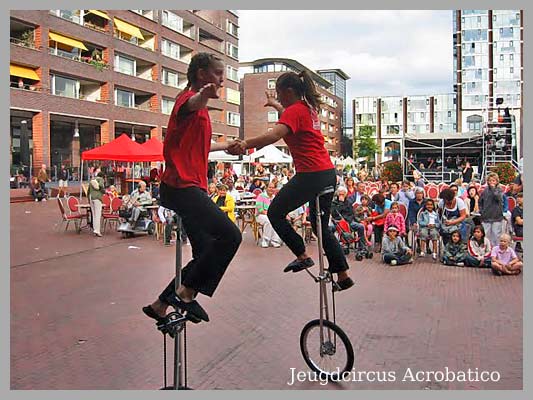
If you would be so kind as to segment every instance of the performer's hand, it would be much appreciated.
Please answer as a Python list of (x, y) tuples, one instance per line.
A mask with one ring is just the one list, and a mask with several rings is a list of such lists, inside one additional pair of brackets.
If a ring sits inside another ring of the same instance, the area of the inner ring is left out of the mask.
[(281, 105), (280, 104), (276, 99), (274, 95), (268, 90), (266, 90), (265, 93), (267, 100), (265, 104), (263, 105), (266, 107), (273, 107), (275, 108)]
[(239, 139), (235, 140), (229, 144), (227, 151), (229, 154), (236, 155), (245, 154), (246, 150), (246, 142)]
[(214, 83), (211, 83), (204, 85), (199, 91), (200, 94), (208, 98), (219, 98), (218, 91), (218, 87)]

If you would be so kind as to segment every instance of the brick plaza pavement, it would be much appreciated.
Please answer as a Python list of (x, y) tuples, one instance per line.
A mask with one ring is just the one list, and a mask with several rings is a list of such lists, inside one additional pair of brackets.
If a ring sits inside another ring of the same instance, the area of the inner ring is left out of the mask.
[[(356, 371), (394, 371), (398, 380), (392, 382), (352, 382), (322, 386), (317, 382), (298, 382), (290, 387), (291, 369), (308, 371), (299, 351), (299, 334), (306, 322), (318, 317), (318, 288), (305, 273), (283, 275), (282, 268), (293, 258), (287, 248), (261, 249), (254, 244), (250, 233), (246, 232), (240, 250), (213, 298), (199, 297), (211, 318), (210, 323), (188, 326), (189, 362), (189, 386), (198, 389), (522, 389), (522, 277), (495, 277), (488, 270), (448, 267), (420, 258), (412, 265), (393, 268), (384, 266), (376, 259), (359, 263), (350, 258), (351, 273), (358, 286), (337, 295), (337, 322), (346, 331), (354, 346)], [(108, 231), (103, 238), (96, 238), (86, 232), (57, 232), (52, 229), (60, 219), (55, 200), (44, 203), (20, 203), (11, 205), (11, 361), (11, 389), (157, 389), (162, 386), (162, 337), (152, 322), (141, 313), (140, 308), (152, 301), (172, 276), (175, 249), (147, 237), (122, 240), (117, 232)], [(401, 382), (406, 370), (442, 371), (446, 366), (453, 371), (472, 369), (499, 371), (500, 382)], [(185, 246), (184, 257), (188, 259), (191, 247)]]

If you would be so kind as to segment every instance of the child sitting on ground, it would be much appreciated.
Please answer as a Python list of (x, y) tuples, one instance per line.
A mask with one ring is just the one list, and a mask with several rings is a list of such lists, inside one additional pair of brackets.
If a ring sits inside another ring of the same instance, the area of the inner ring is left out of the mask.
[(440, 220), (438, 214), (435, 210), (434, 200), (430, 199), (427, 199), (423, 208), (418, 217), (417, 223), (420, 229), (420, 238), (421, 250), (420, 255), (422, 258), (425, 254), (426, 248), (426, 242), (429, 238), (432, 242), (433, 248), (433, 253), (432, 257), (435, 261), (437, 258), (437, 247), (439, 238), (439, 234), (438, 230), (440, 226)]
[(361, 204), (355, 210), (354, 215), (355, 213), (355, 221), (364, 225), (365, 229), (365, 237), (367, 245), (371, 245), (371, 241), (370, 239), (372, 235), (373, 229), (373, 225), (367, 220), (371, 215), (372, 211), (369, 205), (370, 200), (369, 196), (365, 194), (360, 198)]
[(385, 231), (388, 231), (388, 227), (393, 226), (397, 227), (401, 236), (405, 236), (406, 232), (405, 225), (405, 219), (403, 215), (399, 211), (399, 202), (395, 201), (391, 203), (390, 211), (387, 215), (385, 221)]
[(412, 250), (406, 245), (401, 237), (399, 237), (399, 230), (396, 226), (392, 225), (388, 227), (386, 236), (383, 238), (382, 249), (382, 257), (384, 262), (391, 265), (400, 265), (414, 262), (413, 261), (412, 256)]
[(465, 262), (466, 266), (479, 267), (491, 267), (491, 245), (489, 240), (485, 237), (485, 233), (484, 229), (482, 225), (476, 225), (473, 229), (473, 233), (471, 237), (468, 242), (468, 253)]
[(511, 239), (510, 235), (504, 233), (500, 236), (499, 245), (494, 247), (491, 252), (492, 262), (492, 272), (496, 275), (500, 276), (505, 275), (516, 275), (521, 273), (522, 263), (517, 256), (514, 250), (510, 247)]
[(457, 230), (452, 233), (450, 240), (446, 245), (444, 249), (442, 261), (443, 265), (454, 266), (459, 266), (463, 268), (467, 253), (466, 246), (461, 237), (460, 231)]

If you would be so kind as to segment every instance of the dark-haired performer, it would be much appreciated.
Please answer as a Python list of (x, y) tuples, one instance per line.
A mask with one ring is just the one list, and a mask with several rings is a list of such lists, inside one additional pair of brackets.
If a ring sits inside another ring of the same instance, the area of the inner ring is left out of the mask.
[[(283, 270), (297, 272), (314, 265), (313, 260), (307, 255), (305, 245), (300, 235), (295, 232), (286, 217), (289, 212), (309, 202), (313, 232), (317, 233), (316, 218), (316, 195), (327, 187), (336, 185), (336, 177), (335, 170), (328, 153), (324, 146), (324, 139), (320, 130), (318, 112), (321, 101), (311, 78), (306, 71), (299, 74), (287, 71), (276, 80), (276, 90), (279, 103), (267, 91), (267, 102), (265, 106), (272, 106), (282, 115), (273, 130), (265, 134), (243, 141), (235, 141), (227, 151), (234, 154), (242, 153), (249, 148), (260, 148), (282, 139), (286, 142), (293, 157), (297, 174), (280, 190), (268, 209), (268, 217), (274, 229), (291, 250), (298, 257)], [(328, 228), (333, 192), (322, 197), (320, 201), (323, 243), (329, 266), (330, 272), (338, 274), (338, 288), (342, 290), (351, 287), (354, 283), (347, 273), (349, 267), (340, 245)]]
[(156, 320), (163, 318), (169, 305), (187, 312), (188, 317), (196, 323), (200, 320), (209, 321), (208, 315), (195, 299), (197, 293), (212, 296), (241, 242), (242, 238), (240, 231), (236, 226), (207, 195), (208, 155), (210, 151), (226, 150), (230, 143), (221, 143), (211, 144), (212, 129), (207, 104), (209, 99), (218, 97), (217, 91), (222, 87), (225, 68), (224, 63), (214, 55), (206, 53), (199, 53), (192, 57), (187, 73), (188, 85), (177, 97), (169, 121), (163, 149), (166, 166), (161, 180), (160, 193), (161, 204), (179, 214), (192, 246), (192, 259), (182, 270), (182, 285), (175, 291), (173, 279), (153, 304), (143, 307), (143, 313)]

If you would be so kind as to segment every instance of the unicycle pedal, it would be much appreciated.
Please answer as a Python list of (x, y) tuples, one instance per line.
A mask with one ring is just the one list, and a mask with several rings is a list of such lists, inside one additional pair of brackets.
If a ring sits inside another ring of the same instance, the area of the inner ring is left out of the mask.
[(157, 329), (164, 334), (168, 334), (172, 338), (174, 338), (177, 332), (181, 332), (183, 329), (187, 318), (181, 314), (177, 312), (171, 312), (165, 317), (163, 321), (156, 324)]

